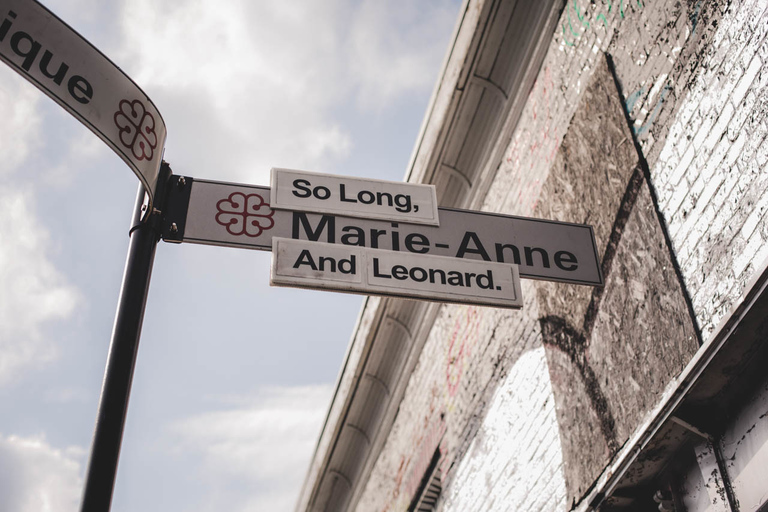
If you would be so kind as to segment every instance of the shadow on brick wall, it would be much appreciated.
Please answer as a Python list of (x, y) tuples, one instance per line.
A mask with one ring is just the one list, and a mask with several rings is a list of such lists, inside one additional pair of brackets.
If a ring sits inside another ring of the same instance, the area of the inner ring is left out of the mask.
[(569, 504), (578, 503), (608, 463), (657, 400), (667, 383), (682, 370), (698, 348), (698, 339), (635, 146), (625, 118), (620, 96), (606, 62), (599, 63), (558, 151), (535, 213), (537, 217), (594, 225), (597, 246), (603, 248), (601, 263), (606, 281), (604, 289), (542, 282), (537, 288), (540, 309), (540, 322), (555, 399), (564, 459), (564, 468)]

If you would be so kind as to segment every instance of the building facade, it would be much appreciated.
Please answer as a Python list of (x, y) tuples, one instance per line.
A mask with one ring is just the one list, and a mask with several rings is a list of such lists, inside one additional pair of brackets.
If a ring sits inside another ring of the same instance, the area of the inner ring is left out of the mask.
[(298, 511), (549, 511), (594, 510), (768, 511), (768, 198), (768, 3), (764, 0), (574, 0), (564, 1), (466, 0), (407, 173), (408, 181), (436, 185), (439, 205), (593, 225), (606, 286), (601, 287), (523, 280), (524, 309), (511, 310), (371, 297), (366, 300), (348, 350), (331, 407), (297, 505)]

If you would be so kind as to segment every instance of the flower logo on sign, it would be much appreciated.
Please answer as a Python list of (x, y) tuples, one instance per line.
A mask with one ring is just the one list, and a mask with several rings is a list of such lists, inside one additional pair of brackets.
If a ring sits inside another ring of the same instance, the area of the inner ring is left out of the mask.
[(119, 109), (114, 115), (114, 121), (119, 130), (119, 137), (122, 144), (129, 149), (137, 160), (152, 160), (158, 140), (155, 130), (155, 121), (153, 115), (147, 112), (143, 103), (138, 100), (131, 101), (122, 100), (119, 105)]
[(258, 194), (250, 194), (246, 195), (240, 192), (233, 192), (226, 199), (218, 200), (216, 222), (225, 227), (229, 233), (236, 236), (245, 235), (251, 237), (258, 237), (265, 231), (271, 229), (274, 225), (273, 215), (274, 211), (269, 208), (269, 204)]

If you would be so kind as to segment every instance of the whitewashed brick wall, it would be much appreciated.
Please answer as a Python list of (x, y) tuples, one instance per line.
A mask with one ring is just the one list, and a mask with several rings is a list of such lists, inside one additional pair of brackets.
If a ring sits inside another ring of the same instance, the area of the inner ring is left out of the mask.
[(549, 380), (544, 349), (540, 347), (527, 352), (520, 357), (494, 395), (482, 425), (472, 441), (468, 451), (455, 470), (454, 484), (444, 498), (443, 510), (447, 512), (528, 511), (533, 512), (565, 509), (566, 494), (552, 390)]
[(724, 14), (718, 31), (702, 59), (703, 72), (697, 76), (672, 123), (656, 163), (650, 169), (658, 192), (660, 207), (669, 227), (669, 231), (705, 341), (741, 294), (745, 285), (768, 256), (768, 232), (766, 225), (768, 198), (767, 146), (768, 118), (768, 3), (763, 0), (752, 0), (733, 3)]

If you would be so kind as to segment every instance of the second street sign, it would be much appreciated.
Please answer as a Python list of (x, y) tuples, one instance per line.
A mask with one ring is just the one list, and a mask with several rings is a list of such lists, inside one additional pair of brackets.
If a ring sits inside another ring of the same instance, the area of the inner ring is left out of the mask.
[(270, 188), (191, 179), (177, 176), (171, 190), (163, 234), (165, 241), (195, 243), (265, 250), (272, 250), (272, 238), (285, 238), (457, 258), (518, 264), (520, 277), (588, 285), (603, 286), (603, 279), (593, 232), (590, 226), (545, 220), (446, 208), (439, 208), (440, 227), (285, 210), (275, 210), (270, 207)]
[(484, 305), (497, 307), (522, 308), (523, 304), (517, 265), (427, 255), (281, 238), (273, 238), (272, 261), (270, 284), (323, 290), (413, 298), (444, 302)]

